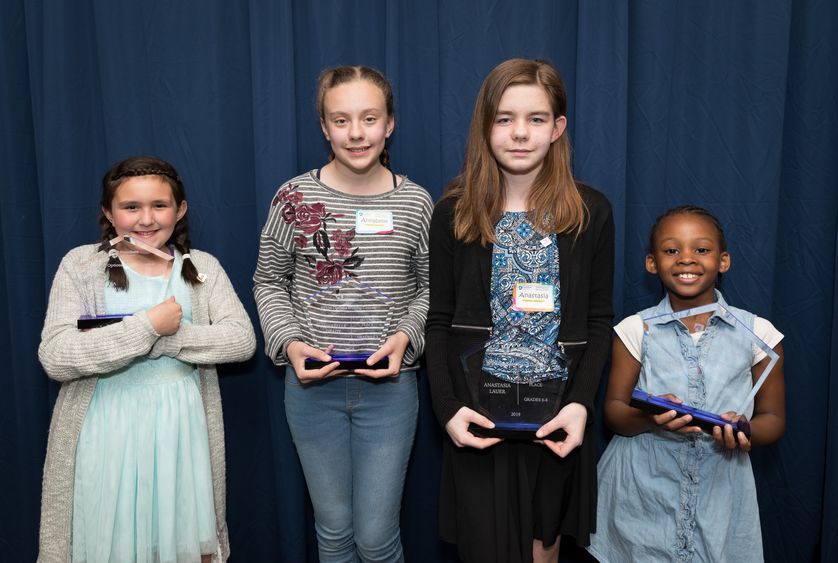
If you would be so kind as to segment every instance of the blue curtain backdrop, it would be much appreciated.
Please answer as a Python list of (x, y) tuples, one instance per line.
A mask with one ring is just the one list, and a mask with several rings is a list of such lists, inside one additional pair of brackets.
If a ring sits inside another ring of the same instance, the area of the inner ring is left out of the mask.
[[(471, 109), (482, 78), (498, 61), (515, 56), (549, 58), (563, 71), (570, 98), (569, 118), (577, 177), (600, 188), (613, 202), (617, 227), (616, 311), (619, 319), (657, 300), (657, 281), (643, 271), (643, 255), (653, 218), (670, 206), (690, 202), (709, 207), (724, 223), (734, 264), (723, 286), (729, 301), (771, 319), (785, 334), (788, 430), (781, 443), (753, 452), (767, 561), (838, 561), (838, 315), (838, 234), (838, 79), (836, 75), (838, 4), (831, 2), (751, 1), (423, 1), (89, 1), (2, 0), (0, 16), (0, 355), (2, 359), (0, 405), (0, 560), (33, 561), (36, 553), (41, 476), (49, 417), (56, 392), (35, 358), (50, 284), (60, 258), (72, 246), (97, 240), (98, 179), (113, 161), (138, 153), (155, 153), (173, 162), (186, 180), (194, 245), (218, 255), (256, 322), (251, 290), (258, 235), (276, 186), (300, 171), (324, 164), (326, 149), (313, 108), (316, 75), (326, 66), (347, 63), (371, 64), (389, 75), (397, 96), (397, 127), (391, 150), (395, 170), (421, 183), (436, 197), (459, 170)], [(250, 362), (221, 370), (227, 434), (229, 525), (235, 562), (316, 561), (310, 510), (301, 473), (284, 418), (282, 377), (261, 352)], [(419, 430), (409, 472), (402, 519), (408, 561), (455, 561), (454, 552), (436, 540), (436, 509), (441, 433), (431, 414), (426, 382), (422, 380)], [(585, 561), (568, 540), (563, 560)]]

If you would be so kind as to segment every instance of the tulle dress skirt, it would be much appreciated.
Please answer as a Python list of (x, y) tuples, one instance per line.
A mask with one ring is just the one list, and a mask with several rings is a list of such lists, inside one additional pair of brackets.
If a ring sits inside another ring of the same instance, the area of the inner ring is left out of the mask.
[[(164, 356), (156, 359), (139, 358), (125, 367), (99, 379), (83, 424), (76, 453), (73, 525), (73, 562), (199, 562), (202, 554), (216, 553), (217, 539), (208, 435), (196, 366)], [(129, 293), (105, 290), (109, 312), (147, 309), (173, 293), (184, 308), (184, 319), (191, 320), (188, 287), (180, 280), (178, 262), (169, 279), (140, 276), (126, 267), (129, 279)]]

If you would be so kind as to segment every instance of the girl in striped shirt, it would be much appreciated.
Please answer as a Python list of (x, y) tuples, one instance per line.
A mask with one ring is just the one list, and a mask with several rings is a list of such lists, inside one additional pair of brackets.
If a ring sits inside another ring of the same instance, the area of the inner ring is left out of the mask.
[[(403, 559), (399, 528), (400, 504), (407, 464), (415, 431), (418, 408), (416, 370), (424, 345), (424, 326), (428, 305), (428, 231), (433, 201), (423, 188), (390, 170), (386, 142), (395, 128), (392, 88), (377, 70), (360, 66), (330, 68), (321, 75), (316, 102), (322, 130), (332, 149), (328, 163), (282, 184), (272, 202), (269, 216), (261, 234), (259, 258), (254, 280), (254, 293), (270, 359), (285, 370), (285, 404), (288, 423), (300, 458), (313, 506), (321, 562), (354, 560), (399, 561)], [(353, 363), (342, 362), (348, 353), (363, 358)]]

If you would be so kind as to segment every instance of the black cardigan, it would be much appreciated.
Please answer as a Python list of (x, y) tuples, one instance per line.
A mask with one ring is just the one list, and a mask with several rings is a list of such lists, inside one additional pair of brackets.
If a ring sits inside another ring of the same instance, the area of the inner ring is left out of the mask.
[[(434, 409), (439, 422), (444, 426), (462, 406), (471, 406), (458, 365), (461, 346), (450, 325), (492, 326), (490, 306), (491, 245), (483, 246), (479, 241), (465, 244), (455, 239), (452, 226), (454, 198), (445, 198), (436, 205), (430, 226), (430, 305), (426, 327), (426, 357)], [(577, 238), (572, 234), (558, 235), (560, 274), (561, 325), (558, 340), (564, 342), (587, 341), (587, 345), (574, 355), (563, 403), (578, 402), (588, 409), (590, 423), (597, 390), (610, 347), (613, 316), (612, 299), (614, 260), (614, 227), (610, 203), (601, 193), (580, 183), (578, 188), (587, 207), (589, 219), (587, 227)]]

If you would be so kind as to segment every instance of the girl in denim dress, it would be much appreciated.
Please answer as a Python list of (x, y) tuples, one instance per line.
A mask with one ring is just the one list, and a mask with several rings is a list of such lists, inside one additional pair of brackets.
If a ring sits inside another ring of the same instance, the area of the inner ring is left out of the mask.
[[(727, 305), (716, 287), (721, 275), (731, 267), (725, 237), (718, 220), (705, 210), (691, 205), (672, 209), (658, 219), (652, 230), (645, 269), (659, 277), (667, 292), (661, 303), (623, 320), (615, 329), (611, 372), (605, 402), (605, 421), (616, 434), (598, 464), (599, 481), (597, 533), (592, 536), (589, 551), (601, 561), (763, 561), (762, 546), (755, 482), (748, 453), (753, 445), (772, 444), (782, 436), (785, 426), (782, 336), (767, 320)], [(693, 424), (691, 415), (680, 416), (673, 410), (654, 415), (628, 405), (635, 387), (718, 414), (727, 420), (750, 419), (751, 437), (727, 424), (713, 427), (711, 435)], [(659, 324), (644, 323), (643, 319), (714, 303), (723, 306), (777, 352), (779, 360), (744, 413), (735, 413), (770, 360), (729, 318), (710, 312)]]

